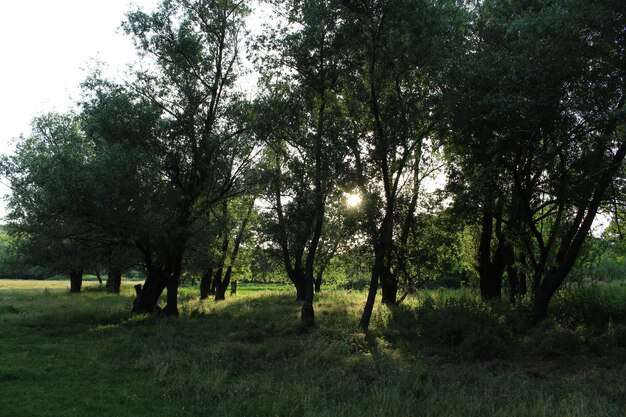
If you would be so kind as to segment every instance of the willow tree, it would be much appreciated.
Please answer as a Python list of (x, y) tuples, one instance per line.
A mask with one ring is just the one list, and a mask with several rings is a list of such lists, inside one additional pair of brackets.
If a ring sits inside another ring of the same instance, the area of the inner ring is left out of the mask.
[(334, 0), (320, 1), (272, 1), (283, 21), (279, 26), (269, 30), (259, 39), (258, 47), (266, 53), (260, 63), (265, 89), (259, 100), (259, 108), (265, 123), (259, 123), (258, 132), (267, 140), (268, 148), (270, 186), (266, 194), (272, 206), (273, 240), (278, 243), (287, 274), (297, 289), (297, 298), (303, 301), (301, 318), (306, 324), (314, 325), (313, 303), (316, 260), (324, 228), (327, 201), (344, 174), (344, 164), (347, 153), (344, 128), (345, 113), (341, 90), (347, 38), (343, 36), (341, 15), (342, 3)]
[(512, 292), (521, 277), (529, 276), (536, 320), (544, 319), (552, 296), (566, 278), (575, 260), (626, 154), (626, 141), (624, 137), (624, 6), (613, 2), (602, 4), (576, 1), (536, 1), (520, 3), (495, 0), (483, 2), (477, 7), (472, 46), (450, 74), (447, 93), (451, 132), (450, 141), (459, 194), (468, 196), (480, 213), (481, 234), (477, 259), (483, 298), (500, 298), (504, 270), (508, 273)]
[[(352, 151), (357, 183), (364, 197), (364, 208), (367, 212), (366, 226), (374, 256), (368, 297), (360, 325), (364, 330), (368, 327), (379, 283), (382, 290), (382, 303), (397, 303), (398, 277), (393, 269), (395, 247), (403, 242), (408, 233), (402, 226), (409, 227), (414, 220), (423, 169), (421, 165), (428, 144), (433, 137), (435, 103), (437, 95), (436, 75), (445, 61), (445, 57), (459, 40), (455, 27), (462, 27), (461, 10), (452, 2), (435, 2), (416, 0), (388, 1), (345, 1), (344, 17), (348, 34), (351, 40), (349, 87), (345, 89), (353, 122)], [(401, 195), (405, 195), (406, 208), (399, 210)], [(404, 211), (404, 219), (398, 217)]]
[(156, 11), (149, 13), (139, 10), (129, 12), (123, 28), (133, 39), (142, 60), (126, 89), (139, 100), (145, 100), (160, 110), (160, 118), (155, 124), (151, 135), (143, 140), (141, 146), (150, 159), (154, 183), (147, 208), (149, 214), (145, 229), (135, 241), (143, 256), (149, 274), (133, 306), (134, 312), (151, 312), (163, 291), (167, 287), (167, 304), (164, 309), (165, 314), (177, 314), (177, 290), (184, 256), (193, 223), (202, 214), (229, 196), (237, 186), (242, 173), (251, 161), (252, 146), (242, 123), (245, 106), (235, 87), (239, 69), (240, 42), (247, 8), (241, 1), (177, 0), (162, 2)]
[(96, 266), (106, 251), (122, 243), (106, 231), (106, 224), (97, 217), (104, 213), (97, 205), (97, 196), (102, 187), (96, 179), (98, 168), (94, 164), (95, 147), (82, 130), (80, 118), (74, 114), (60, 114), (50, 113), (36, 118), (32, 124), (32, 133), (18, 141), (15, 154), (2, 159), (2, 174), (7, 180), (12, 192), (8, 200), (8, 231), (16, 237), (17, 247), (29, 263), (42, 266), (60, 273), (69, 273), (71, 283), (70, 292), (80, 292), (83, 272)]

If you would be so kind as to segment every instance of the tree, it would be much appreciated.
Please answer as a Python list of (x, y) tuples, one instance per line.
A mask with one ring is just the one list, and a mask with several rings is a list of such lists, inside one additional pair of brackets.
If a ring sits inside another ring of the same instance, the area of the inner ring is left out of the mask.
[[(343, 139), (342, 122), (345, 114), (340, 91), (345, 38), (341, 36), (340, 2), (331, 0), (320, 2), (283, 1), (275, 3), (287, 20), (287, 25), (265, 34), (259, 41), (259, 47), (278, 54), (266, 53), (262, 62), (265, 73), (266, 93), (259, 100), (259, 107), (265, 121), (271, 120), (271, 124), (259, 123), (258, 133), (268, 140), (272, 168), (267, 172), (272, 176), (271, 187), (266, 191), (273, 206), (274, 240), (279, 244), (287, 274), (297, 290), (297, 299), (303, 301), (301, 318), (306, 325), (314, 325), (314, 311), (313, 306), (316, 259), (326, 218), (326, 203), (342, 175), (347, 148)], [(268, 119), (268, 114), (274, 114), (278, 117)]]
[(513, 286), (520, 276), (529, 276), (532, 286), (535, 321), (543, 319), (552, 296), (565, 279), (575, 262), (584, 241), (626, 154), (626, 142), (623, 135), (624, 67), (624, 7), (615, 3), (600, 4), (575, 1), (559, 2), (529, 2), (487, 1), (476, 9), (474, 43), (449, 78), (449, 106), (453, 177), (458, 178), (457, 187), (480, 211), (481, 234), (478, 255), (478, 268), (483, 298), (499, 298), (503, 274), (506, 269)]
[(444, 57), (455, 47), (457, 32), (444, 29), (458, 25), (459, 10), (453, 2), (431, 2), (408, 0), (404, 1), (347, 1), (345, 17), (351, 41), (351, 82), (345, 91), (349, 94), (349, 107), (353, 122), (352, 154), (356, 173), (355, 182), (364, 197), (364, 207), (367, 219), (365, 225), (374, 255), (368, 296), (360, 325), (364, 329), (368, 328), (379, 283), (382, 290), (382, 303), (393, 304), (397, 303), (398, 280), (392, 269), (394, 249), (408, 234), (407, 230), (398, 243), (398, 219), (400, 196), (406, 193), (408, 206), (402, 223), (409, 229), (415, 214), (422, 169), (421, 164), (425, 145), (433, 135), (433, 114), (437, 88), (433, 74), (445, 62)]
[(133, 306), (134, 312), (149, 312), (153, 311), (163, 290), (167, 287), (167, 304), (164, 309), (165, 314), (177, 315), (177, 291), (184, 256), (193, 223), (208, 210), (221, 202), (234, 192), (246, 167), (252, 163), (253, 146), (246, 134), (247, 129), (242, 124), (246, 106), (233, 88), (238, 72), (240, 35), (247, 9), (241, 2), (196, 0), (163, 1), (156, 12), (148, 14), (138, 10), (130, 12), (123, 28), (132, 37), (139, 52), (144, 58), (145, 66), (137, 70), (135, 79), (127, 85), (135, 100), (144, 100), (160, 110), (161, 115), (153, 130), (153, 134), (143, 140), (140, 145), (149, 162), (153, 187), (149, 191), (145, 228), (135, 241), (143, 256), (149, 275)]
[(224, 300), (233, 272), (239, 259), (240, 250), (250, 231), (250, 223), (254, 220), (255, 214), (254, 208), (255, 199), (254, 195), (247, 195), (229, 200), (223, 200), (219, 209), (214, 211), (206, 223), (213, 227), (213, 231), (205, 229), (196, 234), (199, 244), (196, 250), (196, 262), (202, 265), (202, 275), (200, 285), (200, 299), (206, 299), (213, 292), (216, 301)]
[(32, 136), (21, 138), (14, 155), (3, 159), (3, 175), (8, 179), (12, 192), (8, 202), (8, 231), (17, 238), (17, 246), (31, 264), (70, 274), (71, 292), (79, 292), (81, 288), (83, 271), (92, 268), (101, 254), (116, 243), (101, 227), (102, 223), (95, 222), (93, 227), (86, 222), (86, 218), (93, 220), (99, 215), (96, 196), (99, 184), (92, 179), (91, 162), (96, 149), (81, 130), (79, 118), (72, 114), (63, 115), (51, 113), (37, 118), (32, 122)]

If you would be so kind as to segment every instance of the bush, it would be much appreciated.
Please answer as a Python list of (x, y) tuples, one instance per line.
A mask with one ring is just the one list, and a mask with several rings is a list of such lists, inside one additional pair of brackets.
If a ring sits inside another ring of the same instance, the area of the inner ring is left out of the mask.
[(565, 355), (571, 355), (579, 353), (583, 350), (584, 345), (580, 334), (582, 333), (581, 329), (577, 331), (563, 326), (553, 321), (547, 321), (533, 331), (531, 335), (531, 348), (541, 355), (548, 357), (553, 357)]
[(609, 285), (594, 285), (568, 288), (561, 291), (554, 297), (551, 305), (554, 316), (561, 322), (570, 327), (574, 327), (581, 324), (592, 326), (604, 329), (611, 320), (622, 320), (626, 319), (626, 290), (623, 286)]
[(444, 298), (438, 301), (431, 297), (426, 298), (416, 311), (416, 318), (418, 322), (421, 342), (426, 345), (441, 347), (458, 350), (459, 355), (467, 358), (485, 360), (503, 357), (507, 355), (511, 341), (511, 331), (505, 326), (506, 321), (497, 315), (489, 305), (477, 299), (463, 296), (456, 298)]

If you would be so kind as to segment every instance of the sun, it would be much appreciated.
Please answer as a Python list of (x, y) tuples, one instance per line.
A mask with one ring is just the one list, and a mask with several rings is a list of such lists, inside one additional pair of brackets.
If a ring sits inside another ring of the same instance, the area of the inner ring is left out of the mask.
[(362, 200), (361, 196), (357, 193), (347, 193), (346, 196), (346, 202), (347, 206), (353, 208), (359, 206)]

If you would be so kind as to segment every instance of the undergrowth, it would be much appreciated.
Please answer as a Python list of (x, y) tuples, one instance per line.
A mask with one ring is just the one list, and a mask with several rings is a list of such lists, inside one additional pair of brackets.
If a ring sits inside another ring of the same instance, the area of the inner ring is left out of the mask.
[(598, 293), (562, 293), (556, 301), (550, 319), (535, 329), (526, 327), (528, 307), (524, 301), (515, 306), (484, 303), (467, 290), (432, 291), (409, 299), (399, 307), (376, 306), (369, 334), (356, 328), (365, 297), (364, 292), (330, 291), (320, 293), (315, 302), (317, 326), (311, 330), (299, 325), (299, 307), (290, 288), (244, 291), (224, 302), (200, 301), (194, 288), (180, 290), (180, 318), (128, 315), (134, 292), (129, 284), (119, 296), (93, 290), (71, 295), (62, 289), (0, 290), (0, 416), (73, 416), (96, 415), (123, 416), (457, 416), (625, 416), (626, 380), (623, 307), (616, 300), (599, 312), (577, 310), (577, 319), (570, 319), (576, 303), (613, 297), (620, 301), (626, 288), (617, 286), (590, 290)]

